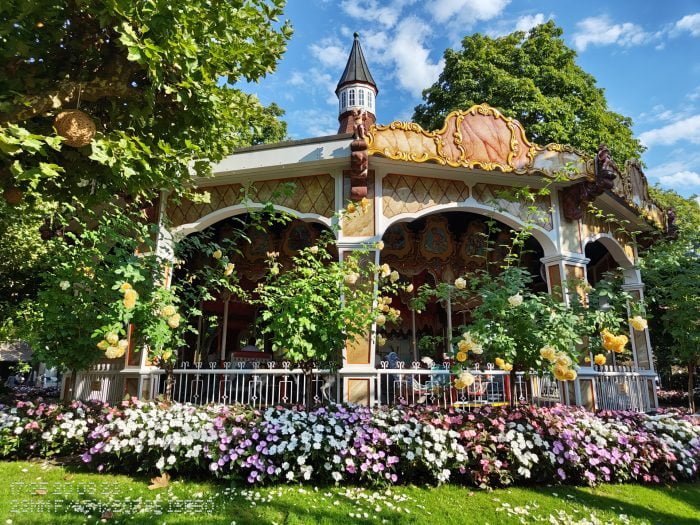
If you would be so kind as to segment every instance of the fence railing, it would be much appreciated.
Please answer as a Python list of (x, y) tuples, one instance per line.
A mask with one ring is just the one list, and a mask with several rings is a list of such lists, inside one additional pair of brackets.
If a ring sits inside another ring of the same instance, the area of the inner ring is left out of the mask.
[[(201, 363), (185, 363), (173, 372), (172, 398), (177, 401), (198, 404), (216, 403), (227, 404), (241, 404), (259, 408), (274, 405), (287, 405), (316, 404), (341, 401), (338, 374), (327, 370), (313, 369), (309, 374), (298, 368), (294, 368), (287, 362), (279, 364), (272, 362), (256, 363), (224, 363), (224, 368), (215, 368), (215, 362), (206, 366)], [(162, 374), (159, 384), (158, 393), (164, 394), (166, 377)]]
[(652, 371), (642, 371), (629, 367), (617, 366), (596, 367), (595, 384), (597, 404), (599, 409), (610, 410), (630, 410), (646, 412), (656, 408), (657, 404), (655, 397), (655, 382), (656, 374)]
[[(95, 365), (88, 371), (79, 373), (76, 376), (74, 398), (84, 400), (94, 400), (114, 402), (123, 399), (125, 388), (124, 376), (121, 372), (121, 368), (109, 363), (100, 363)], [(71, 376), (66, 376), (63, 380), (67, 380)]]
[[(577, 402), (550, 375), (521, 372), (513, 374), (489, 366), (469, 369), (475, 381), (467, 387), (458, 389), (454, 386), (455, 375), (447, 364), (424, 368), (421, 363), (380, 362), (378, 368), (359, 373), (370, 381), (370, 403), (375, 406), (422, 405), (459, 408), (467, 410), (487, 405), (506, 405), (512, 402), (547, 406), (562, 402)], [(357, 377), (358, 372), (315, 368), (309, 372), (293, 367), (289, 362), (227, 362), (220, 368), (214, 363), (183, 363), (173, 370), (170, 397), (175, 401), (196, 404), (239, 404), (259, 408), (280, 405), (314, 405), (345, 400), (343, 386), (345, 377)], [(582, 372), (581, 377), (594, 382), (596, 409), (649, 411), (657, 406), (652, 386), (655, 373), (622, 367), (599, 367)], [(163, 370), (137, 371), (99, 367), (79, 374), (76, 380), (75, 397), (79, 399), (96, 399), (115, 403), (123, 398), (128, 377), (141, 381), (141, 391), (152, 397), (165, 395), (167, 376)]]

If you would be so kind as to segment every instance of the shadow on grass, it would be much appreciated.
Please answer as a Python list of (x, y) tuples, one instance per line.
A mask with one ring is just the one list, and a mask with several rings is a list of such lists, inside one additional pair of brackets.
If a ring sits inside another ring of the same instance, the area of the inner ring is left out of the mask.
[[(641, 504), (636, 504), (621, 500), (611, 496), (599, 494), (593, 494), (577, 487), (570, 487), (568, 491), (571, 494), (580, 502), (584, 504), (591, 509), (597, 509), (601, 511), (613, 511), (619, 514), (626, 514), (627, 516), (661, 525), (698, 525), (699, 521), (698, 516), (692, 517), (682, 517), (677, 514), (670, 513), (652, 509)], [(697, 507), (697, 502), (698, 492), (688, 489), (685, 491), (691, 496), (694, 492), (696, 497), (688, 496), (688, 502), (683, 501), (693, 507)], [(666, 493), (672, 498), (667, 489)], [(680, 489), (673, 490), (680, 492)], [(693, 504), (689, 502), (695, 500)]]

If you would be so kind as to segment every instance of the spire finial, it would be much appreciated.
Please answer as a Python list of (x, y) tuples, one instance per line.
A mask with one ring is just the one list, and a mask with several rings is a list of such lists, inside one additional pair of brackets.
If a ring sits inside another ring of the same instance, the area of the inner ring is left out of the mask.
[(355, 40), (359, 39), (359, 35), (360, 36), (358, 32), (355, 32), (354, 31), (353, 36)]

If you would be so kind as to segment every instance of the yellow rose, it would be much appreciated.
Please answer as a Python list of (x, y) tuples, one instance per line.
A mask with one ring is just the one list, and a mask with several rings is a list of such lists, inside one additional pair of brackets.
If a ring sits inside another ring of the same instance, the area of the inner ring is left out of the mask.
[(470, 349), (470, 343), (464, 340), (460, 340), (457, 344), (459, 351), (465, 353), (469, 351)]
[(127, 289), (124, 293), (124, 299), (123, 301), (125, 308), (130, 309), (134, 307), (138, 298), (138, 293), (133, 289)]
[(376, 245), (376, 249), (380, 251), (384, 249), (385, 245), (384, 242), (380, 240), (381, 241), (376, 242), (375, 247)]
[(503, 370), (509, 372), (513, 370), (513, 365), (510, 363), (504, 363), (504, 364), (502, 367)]
[(386, 343), (386, 338), (381, 335), (377, 335), (376, 341), (378, 346), (384, 346)]
[(483, 353), (483, 348), (481, 344), (477, 343), (472, 343), (471, 348), (472, 353), (476, 354), (478, 355)]
[(115, 345), (118, 343), (119, 337), (117, 333), (113, 332), (108, 332), (105, 336), (105, 338), (106, 342), (110, 345)]
[(365, 197), (363, 197), (359, 203), (364, 213), (365, 212), (366, 212), (370, 205), (370, 200)]
[(172, 351), (170, 350), (166, 350), (161, 356), (164, 361), (166, 361), (170, 359), (172, 355)]
[(461, 277), (460, 277), (455, 280), (454, 284), (455, 288), (459, 289), (461, 290), (466, 288), (467, 283), (465, 279)]
[(458, 362), (462, 362), (466, 361), (467, 357), (467, 353), (462, 351), (456, 353), (456, 359)]
[(382, 314), (380, 314), (376, 317), (376, 321), (377, 326), (383, 326), (386, 322), (386, 316)]
[(572, 365), (572, 361), (570, 357), (567, 355), (563, 353), (557, 353), (555, 357), (555, 362), (560, 365), (567, 367), (569, 367)]
[(391, 273), (391, 269), (389, 265), (385, 263), (380, 266), (381, 276), (385, 278), (389, 276)]
[(571, 369), (568, 369), (565, 375), (565, 380), (567, 381), (571, 381), (575, 380), (577, 376), (577, 372), (575, 370)]
[(105, 356), (109, 359), (113, 359), (121, 357), (124, 355), (124, 350), (121, 349), (117, 346), (109, 346), (105, 351)]
[(556, 349), (549, 345), (545, 345), (540, 350), (540, 356), (544, 359), (550, 362), (554, 362), (556, 359)]
[(103, 351), (107, 349), (110, 345), (106, 340), (102, 340), (96, 345), (98, 349), (102, 350)]
[(348, 213), (354, 213), (356, 210), (356, 205), (352, 202), (347, 205), (346, 209)]
[(584, 358), (584, 362), (586, 363), (590, 363), (591, 362), (591, 358), (589, 356), (585, 356)]
[(314, 255), (318, 254), (319, 250), (319, 247), (315, 245), (309, 248), (310, 253), (314, 254)]
[(411, 283), (412, 284), (408, 284), (405, 288), (405, 291), (408, 293), (412, 293), (414, 289), (414, 285)]
[(163, 308), (161, 312), (161, 316), (166, 318), (172, 316), (177, 312), (176, 308), (172, 305), (168, 305)]
[(552, 371), (555, 378), (560, 381), (566, 381), (567, 373), (569, 369), (565, 366), (557, 364), (553, 367)]
[(601, 333), (603, 347), (607, 350), (612, 351), (615, 345), (615, 337), (608, 329), (604, 329)]
[(129, 349), (128, 348), (129, 344), (127, 339), (122, 339), (118, 341), (117, 346), (119, 349), (125, 352)]
[(394, 270), (395, 271), (392, 271), (389, 277), (391, 282), (394, 283), (399, 280), (400, 277), (398, 271)]
[(501, 368), (504, 366), (505, 362), (502, 358), (498, 357), (494, 360), (495, 365)]
[(454, 382), (454, 387), (459, 390), (465, 389), (467, 385), (459, 379), (456, 379)]
[(180, 323), (180, 315), (176, 313), (167, 320), (167, 324), (173, 329), (178, 327)]
[(212, 257), (217, 260), (222, 258), (223, 254), (221, 250), (218, 249), (213, 252)]
[(614, 341), (612, 350), (616, 353), (621, 353), (625, 351), (625, 347), (629, 340), (627, 336), (623, 334), (618, 336), (614, 338)]
[(344, 276), (344, 280), (345, 284), (350, 285), (354, 285), (357, 281), (360, 275), (354, 272), (350, 272), (352, 273), (349, 273)]
[(225, 268), (224, 271), (224, 276), (229, 276), (233, 273), (235, 266), (233, 263), (228, 263)]
[(458, 377), (458, 380), (462, 382), (466, 387), (468, 387), (474, 384), (475, 380), (475, 378), (471, 373), (467, 371), (462, 371)]
[(509, 297), (508, 300), (509, 304), (513, 307), (517, 307), (521, 305), (523, 301), (523, 297), (518, 293), (514, 295)]
[(630, 317), (629, 322), (633, 329), (637, 331), (641, 331), (645, 330), (648, 326), (647, 320), (639, 316), (635, 316), (631, 318)]
[(127, 291), (128, 290), (132, 289), (132, 285), (130, 283), (126, 282), (120, 285), (119, 290), (123, 293)]
[(596, 354), (594, 357), (594, 361), (596, 365), (601, 366), (605, 365), (606, 363), (606, 356), (603, 354)]

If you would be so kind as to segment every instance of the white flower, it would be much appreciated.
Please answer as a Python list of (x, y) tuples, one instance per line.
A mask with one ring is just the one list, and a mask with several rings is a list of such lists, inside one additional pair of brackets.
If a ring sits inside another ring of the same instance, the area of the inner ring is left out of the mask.
[(383, 250), (385, 245), (383, 241), (382, 242), (381, 240), (377, 242), (375, 246), (376, 246), (376, 249), (380, 251)]
[(459, 289), (461, 290), (466, 288), (467, 283), (465, 279), (461, 277), (460, 277), (455, 280), (454, 284), (455, 288)]
[(398, 272), (398, 271), (395, 270), (391, 272), (389, 277), (391, 282), (394, 283), (399, 280), (400, 276)]
[(65, 291), (66, 290), (71, 286), (70, 282), (66, 280), (64, 280), (60, 282), (59, 287), (63, 290)]
[(351, 273), (346, 274), (344, 278), (344, 280), (345, 284), (350, 285), (354, 285), (357, 281), (360, 275), (354, 272), (349, 272)]
[(514, 295), (509, 297), (508, 300), (509, 304), (513, 307), (517, 307), (521, 305), (523, 301), (523, 296), (519, 294), (521, 293), (518, 293)]
[(319, 249), (319, 247), (315, 245), (309, 248), (310, 253), (314, 254), (314, 255), (318, 253)]
[(165, 458), (162, 456), (161, 456), (155, 465), (158, 470), (162, 470), (165, 464)]

